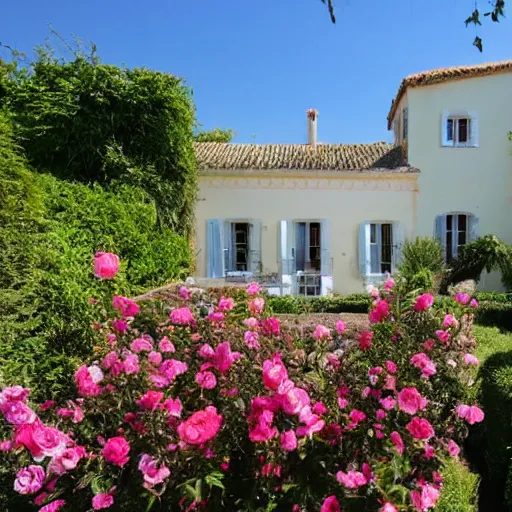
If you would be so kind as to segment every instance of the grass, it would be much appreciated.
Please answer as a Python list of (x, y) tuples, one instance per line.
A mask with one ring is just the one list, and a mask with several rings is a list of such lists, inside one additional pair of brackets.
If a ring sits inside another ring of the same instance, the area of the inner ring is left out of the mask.
[(478, 505), (478, 494), (479, 476), (473, 473), (458, 459), (450, 459), (445, 465), (442, 471), (443, 479), (443, 486), (439, 500), (436, 507), (436, 511), (445, 512), (476, 512)]

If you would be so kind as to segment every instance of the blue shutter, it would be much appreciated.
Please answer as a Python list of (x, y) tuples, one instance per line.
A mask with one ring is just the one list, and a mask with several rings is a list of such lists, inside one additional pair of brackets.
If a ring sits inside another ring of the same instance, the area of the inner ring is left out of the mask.
[(446, 259), (446, 215), (444, 214), (442, 215), (438, 215), (435, 220), (435, 236), (440, 242), (442, 246), (444, 254)]
[(469, 215), (468, 216), (468, 221), (469, 225), (468, 227), (469, 231), (468, 236), (468, 242), (474, 242), (479, 236), (479, 218), (472, 214), (471, 214)]
[(322, 220), (321, 223), (321, 232), (320, 236), (321, 250), (321, 275), (328, 276), (332, 276), (331, 246), (331, 225), (330, 220)]
[(262, 268), (261, 247), (261, 221), (254, 219), (250, 221), (249, 246), (249, 264), (248, 268), (250, 272), (255, 273), (260, 273)]
[(207, 269), (208, 277), (213, 278), (220, 278), (224, 277), (224, 262), (223, 231), (223, 221), (216, 219), (207, 220)]
[(369, 252), (370, 246), (370, 222), (364, 222), (360, 224), (359, 231), (359, 271), (361, 276), (365, 277), (369, 275), (370, 271), (370, 256)]
[(392, 272), (395, 272), (402, 261), (402, 256), (403, 246), (405, 242), (405, 232), (403, 224), (399, 222), (392, 223)]

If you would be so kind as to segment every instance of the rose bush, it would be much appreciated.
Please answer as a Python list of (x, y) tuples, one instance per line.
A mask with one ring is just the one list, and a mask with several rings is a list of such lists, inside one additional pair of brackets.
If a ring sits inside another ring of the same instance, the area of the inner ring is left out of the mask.
[[(77, 394), (59, 406), (50, 400), (39, 406), (30, 403), (29, 390), (15, 385), (0, 392), (0, 410), (10, 435), (0, 444), (5, 463), (12, 467), (14, 489), (27, 499), (27, 507), (42, 510), (172, 510), (284, 510), (294, 511), (379, 510), (385, 512), (434, 509), (442, 487), (440, 468), (449, 457), (456, 457), (469, 425), (483, 420), (483, 412), (474, 404), (461, 403), (469, 366), (479, 363), (472, 355), (471, 320), (474, 307), (467, 301), (453, 300), (446, 312), (432, 308), (433, 296), (406, 294), (406, 287), (389, 279), (381, 290), (372, 289), (371, 330), (359, 334), (356, 340), (344, 338), (345, 324), (340, 320), (333, 331), (319, 325), (310, 339), (296, 339), (281, 329), (278, 319), (265, 315), (265, 299), (254, 282), (249, 287), (243, 303), (222, 297), (212, 308), (201, 292), (180, 291), (180, 306), (167, 311), (161, 304), (137, 305), (120, 296), (108, 297), (97, 309), (106, 315), (95, 327), (104, 337), (93, 358), (75, 372)], [(108, 270), (95, 273), (111, 280), (118, 260), (109, 256)]]

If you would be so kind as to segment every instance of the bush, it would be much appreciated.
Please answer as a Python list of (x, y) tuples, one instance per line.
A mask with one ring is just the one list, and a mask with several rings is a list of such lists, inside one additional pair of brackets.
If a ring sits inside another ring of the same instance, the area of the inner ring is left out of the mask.
[(424, 270), (428, 270), (434, 275), (438, 275), (443, 271), (445, 266), (443, 249), (439, 241), (435, 238), (423, 237), (418, 237), (413, 241), (405, 241), (402, 254), (402, 263), (400, 266), (400, 272), (406, 279), (419, 273)]
[(442, 469), (443, 481), (443, 485), (438, 503), (436, 509), (440, 512), (478, 512), (478, 491), (479, 477), (471, 472), (462, 462), (455, 460), (449, 460)]
[[(96, 329), (100, 336), (94, 357), (74, 374), (78, 393), (56, 407), (51, 402), (38, 410), (40, 424), (26, 401), (28, 392), (20, 388), (5, 388), (0, 395), (3, 429), (14, 429), (16, 449), (4, 445), (4, 467), (15, 471), (30, 465), (33, 476), (29, 489), (20, 472), (15, 487), (40, 504), (62, 500), (78, 512), (90, 509), (92, 500), (115, 505), (117, 510), (150, 510), (157, 501), (162, 510), (190, 507), (205, 510), (319, 510), (324, 500), (339, 501), (343, 511), (374, 510), (391, 501), (404, 511), (414, 503), (425, 510), (438, 500), (441, 479), (439, 472), (468, 431), (460, 416), (472, 423), (481, 421), (481, 411), (473, 405), (455, 409), (463, 398), (467, 374), (463, 357), (471, 344), (468, 320), (472, 310), (453, 302), (454, 317), (431, 307), (432, 297), (416, 298), (399, 289), (381, 292), (381, 300), (371, 307), (372, 330), (359, 333), (357, 345), (342, 336), (343, 326), (338, 324), (336, 333), (320, 325), (311, 338), (292, 339), (264, 309), (264, 298), (254, 295), (235, 307), (234, 300), (221, 297), (209, 314), (202, 306), (213, 301), (200, 292), (190, 298), (182, 292), (182, 306), (166, 311), (161, 304), (149, 305), (142, 313), (130, 299), (116, 298), (96, 305), (98, 314), (106, 315)], [(129, 328), (124, 334), (117, 325), (123, 319)]]
[(309, 298), (293, 296), (273, 297), (268, 297), (268, 305), (271, 311), (275, 314), (296, 314), (319, 313), (366, 313), (370, 306), (370, 297), (365, 294), (355, 294), (342, 297), (340, 296)]
[(512, 303), (496, 302), (483, 302), (478, 309), (475, 318), (476, 322), (482, 325), (489, 326), (495, 326), (507, 331), (512, 331)]

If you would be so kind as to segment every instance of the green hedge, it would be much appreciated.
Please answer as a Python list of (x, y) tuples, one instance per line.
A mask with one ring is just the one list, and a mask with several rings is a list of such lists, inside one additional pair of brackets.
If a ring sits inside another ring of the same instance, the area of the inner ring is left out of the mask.
[(476, 312), (475, 321), (479, 324), (487, 326), (494, 326), (506, 331), (512, 331), (512, 303), (494, 302), (481, 302), (479, 307)]
[(271, 309), (274, 314), (296, 314), (319, 313), (367, 313), (370, 305), (370, 297), (366, 294), (352, 294), (354, 295), (342, 296), (308, 298), (292, 296), (276, 297), (270, 297), (267, 299)]

